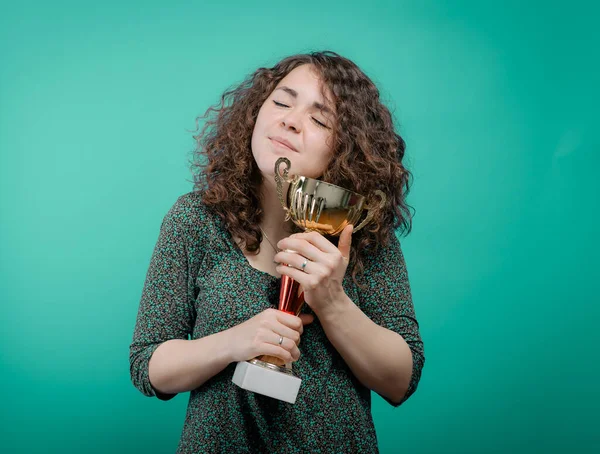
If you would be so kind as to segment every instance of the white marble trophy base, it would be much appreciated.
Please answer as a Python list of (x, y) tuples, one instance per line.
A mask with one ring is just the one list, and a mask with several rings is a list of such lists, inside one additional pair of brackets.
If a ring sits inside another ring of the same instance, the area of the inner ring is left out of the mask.
[(287, 402), (294, 404), (302, 381), (290, 371), (284, 372), (285, 368), (281, 368), (256, 360), (238, 362), (232, 380), (232, 382), (241, 388)]

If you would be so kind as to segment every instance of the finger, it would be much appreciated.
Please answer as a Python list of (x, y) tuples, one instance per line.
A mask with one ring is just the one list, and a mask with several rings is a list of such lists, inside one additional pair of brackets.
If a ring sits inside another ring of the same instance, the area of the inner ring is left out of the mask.
[(299, 317), (301, 318), (303, 325), (306, 325), (311, 324), (314, 320), (314, 315), (312, 314), (300, 314)]
[(285, 363), (293, 361), (292, 354), (287, 350), (277, 345), (269, 343), (264, 343), (261, 348), (259, 354), (260, 355), (274, 356), (284, 361)]
[(298, 269), (284, 265), (278, 265), (276, 268), (277, 272), (283, 275), (287, 275), (298, 282), (306, 289), (310, 289), (314, 288), (313, 283), (314, 276)]
[(295, 343), (300, 337), (300, 332), (286, 326), (282, 324), (278, 324), (273, 330), (274, 333), (277, 337), (277, 342), (280, 336), (289, 339)]
[(294, 346), (290, 353), (293, 360), (296, 361), (298, 360), (300, 356), (300, 352), (297, 346), (294, 343)]
[(349, 225), (344, 228), (341, 234), (338, 244), (338, 248), (343, 257), (347, 260), (349, 259), (352, 239), (353, 225)]
[[(282, 240), (278, 243), (278, 247), (283, 251), (290, 253), (297, 253), (313, 261), (318, 261), (326, 253), (304, 238), (295, 238), (289, 237)], [(275, 257), (276, 262), (279, 254), (278, 253)]]
[(288, 265), (307, 273), (316, 274), (324, 274), (327, 272), (326, 267), (317, 261), (313, 261), (299, 254), (282, 251), (278, 253), (275, 257), (275, 261), (281, 264)]
[[(275, 345), (278, 345), (286, 350), (291, 352), (296, 346), (296, 340), (294, 339), (278, 335), (274, 333), (274, 340), (271, 342)], [(297, 339), (299, 340), (300, 338), (298, 335)]]
[(320, 251), (327, 253), (334, 253), (338, 251), (335, 245), (322, 235), (316, 232), (305, 232), (303, 233), (297, 233), (285, 238), (279, 242), (281, 244), (280, 249), (290, 249), (297, 250), (293, 247), (289, 247), (285, 244), (298, 244), (294, 242), (298, 240), (305, 241)]
[[(275, 310), (276, 320), (282, 324), (296, 331), (300, 330), (302, 326), (302, 320), (298, 317), (279, 310)], [(290, 268), (289, 266), (284, 268)], [(278, 266), (285, 267), (280, 265)]]

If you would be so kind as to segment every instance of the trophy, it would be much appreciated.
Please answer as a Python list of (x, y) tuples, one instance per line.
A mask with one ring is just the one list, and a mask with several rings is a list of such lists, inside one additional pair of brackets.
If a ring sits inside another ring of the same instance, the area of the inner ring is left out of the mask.
[[(283, 157), (275, 162), (275, 177), (278, 197), (286, 213), (286, 221), (291, 219), (293, 223), (305, 231), (315, 231), (323, 235), (338, 236), (348, 224), (357, 224), (365, 210), (367, 216), (353, 229), (354, 233), (367, 225), (373, 218), (374, 210), (383, 208), (387, 198), (382, 191), (376, 190), (375, 194), (379, 197), (379, 203), (375, 206), (368, 206), (364, 196), (332, 184), (299, 175), (289, 177), (290, 160)], [(291, 365), (274, 356), (263, 355), (248, 361), (239, 362), (236, 367), (232, 381), (241, 388), (294, 404), (302, 381), (292, 370)], [(298, 282), (286, 275), (282, 275), (278, 309), (296, 316), (300, 315), (304, 302), (304, 295)], [(290, 183), (285, 198), (283, 192), (283, 183)], [(280, 173), (281, 164), (285, 164), (286, 168)]]

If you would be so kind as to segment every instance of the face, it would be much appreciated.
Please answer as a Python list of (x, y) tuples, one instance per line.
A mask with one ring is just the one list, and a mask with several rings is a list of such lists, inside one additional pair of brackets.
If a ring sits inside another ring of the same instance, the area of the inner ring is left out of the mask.
[[(283, 78), (261, 107), (254, 127), (251, 144), (253, 156), (263, 175), (268, 178), (274, 176), (274, 164), (279, 157), (287, 157), (291, 162), (290, 174), (297, 174), (313, 178), (317, 178), (321, 176), (330, 160), (332, 153), (331, 143), (334, 114), (332, 104), (321, 94), (322, 84), (312, 65), (303, 65), (296, 68)], [(325, 95), (330, 96), (327, 90)]]

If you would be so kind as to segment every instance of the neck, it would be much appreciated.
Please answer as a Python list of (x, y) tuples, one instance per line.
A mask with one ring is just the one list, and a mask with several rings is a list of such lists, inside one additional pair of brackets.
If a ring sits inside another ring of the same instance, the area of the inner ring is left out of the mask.
[[(291, 221), (284, 222), (285, 217), (285, 213), (277, 194), (276, 183), (271, 178), (265, 177), (261, 189), (261, 203), (263, 211), (263, 216), (261, 226), (267, 233), (272, 240), (277, 241), (289, 235), (291, 231)], [(284, 195), (288, 185), (284, 184)]]

